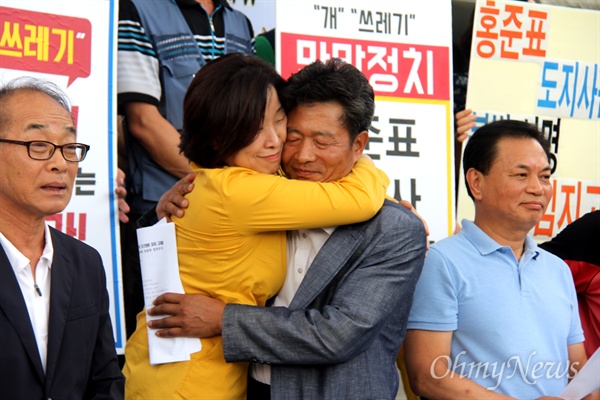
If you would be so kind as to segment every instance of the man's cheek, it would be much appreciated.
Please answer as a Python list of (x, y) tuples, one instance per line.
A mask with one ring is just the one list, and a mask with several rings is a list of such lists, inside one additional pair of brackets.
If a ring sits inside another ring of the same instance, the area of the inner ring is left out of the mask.
[(293, 171), (291, 170), (287, 167), (287, 163), (282, 159), (281, 168), (282, 168), (284, 172), (286, 177), (293, 179), (294, 179), (292, 175), (293, 175)]
[(286, 150), (287, 145), (284, 145), (283, 151), (282, 152), (281, 163), (283, 168), (289, 164), (293, 158), (293, 152)]

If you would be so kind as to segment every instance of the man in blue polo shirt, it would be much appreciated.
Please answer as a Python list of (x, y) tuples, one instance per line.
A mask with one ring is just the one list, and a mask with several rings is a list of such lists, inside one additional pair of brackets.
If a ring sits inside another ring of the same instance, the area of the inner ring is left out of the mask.
[(586, 360), (573, 280), (567, 264), (539, 247), (527, 234), (542, 217), (552, 196), (547, 142), (535, 127), (523, 122), (506, 120), (492, 123), (477, 130), (466, 146), (463, 161), (468, 193), (475, 203), (475, 222), (463, 221), (463, 230), (458, 234), (434, 244), (428, 254), (421, 277), (417, 285), (409, 320), (405, 348), (409, 376), (414, 392), (430, 399), (487, 399), (512, 397), (530, 399), (546, 396), (558, 396), (567, 384), (569, 376), (581, 368)]

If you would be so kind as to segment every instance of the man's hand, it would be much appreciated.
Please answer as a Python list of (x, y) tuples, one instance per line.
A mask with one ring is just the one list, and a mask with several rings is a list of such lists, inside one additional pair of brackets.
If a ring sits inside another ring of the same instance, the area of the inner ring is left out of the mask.
[(148, 327), (155, 329), (161, 329), (155, 333), (160, 337), (184, 337), (205, 338), (221, 335), (222, 327), (222, 319), (225, 306), (225, 303), (210, 297), (198, 294), (183, 294), (167, 293), (158, 297), (154, 302), (154, 307), (148, 309), (148, 314), (152, 316), (168, 315), (169, 316), (159, 320), (148, 321)]
[[(420, 215), (408, 200), (402, 200), (398, 202), (398, 203), (412, 212), (420, 219), (423, 224), (425, 229), (426, 236), (427, 238), (430, 234), (430, 233), (427, 222)], [(427, 240), (426, 247), (427, 250), (429, 250), (429, 240)]]
[(456, 121), (456, 133), (457, 135), (456, 140), (461, 143), (465, 141), (469, 135), (470, 130), (475, 127), (476, 116), (471, 109), (466, 109), (456, 113), (455, 117)]
[(120, 168), (118, 168), (116, 181), (117, 185), (115, 189), (115, 194), (118, 200), (119, 220), (124, 223), (127, 223), (129, 220), (127, 213), (131, 210), (125, 199), (127, 195), (127, 192), (125, 186), (125, 172)]
[(162, 195), (156, 207), (156, 212), (159, 220), (166, 216), (169, 220), (172, 215), (182, 218), (184, 214), (184, 210), (189, 206), (189, 201), (183, 197), (194, 189), (194, 180), (197, 174), (192, 172), (188, 174), (177, 182), (174, 186)]

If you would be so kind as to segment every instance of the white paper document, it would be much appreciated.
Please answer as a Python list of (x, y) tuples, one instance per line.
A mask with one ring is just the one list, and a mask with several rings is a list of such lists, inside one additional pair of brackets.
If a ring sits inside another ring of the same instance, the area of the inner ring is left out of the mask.
[(600, 388), (600, 348), (597, 349), (584, 366), (575, 376), (559, 396), (563, 399), (568, 400), (579, 400), (596, 390)]
[[(184, 294), (184, 292), (179, 273), (176, 240), (175, 226), (172, 222), (168, 224), (164, 218), (153, 226), (137, 229), (137, 233), (145, 304), (146, 311), (153, 306), (153, 301), (160, 295), (168, 292)], [(160, 338), (155, 335), (156, 329), (147, 328), (148, 334), (150, 365), (184, 361), (190, 360), (190, 354), (201, 350), (201, 343), (199, 339), (191, 338)], [(162, 316), (156, 317), (150, 316), (146, 313), (146, 321), (164, 318)]]

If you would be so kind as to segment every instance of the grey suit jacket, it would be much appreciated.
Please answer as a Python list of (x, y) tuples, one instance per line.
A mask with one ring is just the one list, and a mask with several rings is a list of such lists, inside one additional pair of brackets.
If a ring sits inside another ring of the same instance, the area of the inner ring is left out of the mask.
[(226, 306), (223, 321), (223, 341), (225, 358), (228, 362), (255, 361), (271, 364), (271, 391), (273, 399), (394, 399), (398, 390), (398, 375), (395, 365), (395, 360), (404, 337), (414, 289), (424, 262), (426, 239), (422, 222), (406, 209), (387, 200), (379, 213), (372, 220), (362, 223), (338, 227), (322, 248), (309, 269), (289, 307), (257, 307), (231, 304)]
[(118, 364), (108, 307), (108, 294), (106, 288), (106, 280), (101, 258), (97, 251), (83, 243), (51, 228), (51, 234), (54, 252), (51, 270), (51, 285), (46, 374), (43, 369), (28, 312), (17, 280), (3, 248), (0, 245), (0, 399), (22, 399), (33, 400), (53, 398), (58, 399), (123, 399), (124, 379)]

